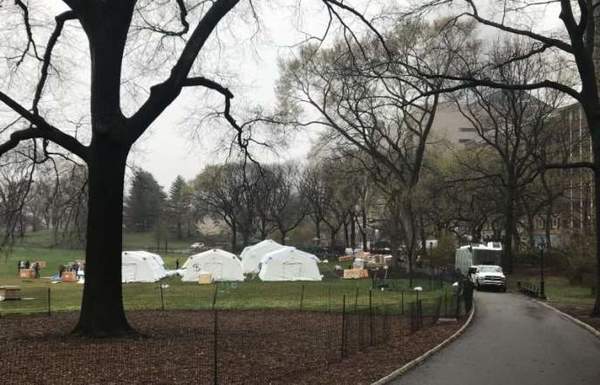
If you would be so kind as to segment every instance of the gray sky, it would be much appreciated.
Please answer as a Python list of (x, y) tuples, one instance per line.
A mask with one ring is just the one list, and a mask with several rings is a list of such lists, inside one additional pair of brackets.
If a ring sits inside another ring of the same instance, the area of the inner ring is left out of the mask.
[[(260, 105), (270, 110), (276, 101), (273, 89), (278, 76), (278, 57), (290, 55), (290, 47), (299, 43), (308, 35), (322, 35), (328, 19), (319, 1), (303, 0), (255, 1), (261, 21), (260, 33), (253, 35), (255, 25), (252, 21), (244, 22), (251, 15), (236, 15), (223, 23), (219, 42), (208, 51), (210, 55), (199, 59), (200, 73), (204, 75), (204, 61), (210, 62), (206, 67), (213, 72), (226, 74), (225, 84), (236, 94), (231, 111), (241, 119), (246, 107)], [(197, 92), (186, 90), (157, 120), (135, 146), (130, 158), (130, 164), (144, 168), (154, 174), (160, 184), (167, 188), (178, 174), (189, 180), (199, 173), (206, 165), (223, 161), (226, 155), (219, 140), (223, 132), (223, 125), (205, 125), (201, 130), (197, 130), (198, 105), (204, 105)], [(62, 113), (69, 116), (70, 121), (88, 115), (89, 73), (89, 59), (77, 60), (87, 56), (87, 44), (82, 38), (80, 27), (71, 21), (65, 30), (66, 37), (61, 40), (57, 56), (62, 53), (64, 67), (70, 74), (47, 85), (42, 105), (50, 114), (49, 119), (60, 118)], [(283, 160), (302, 159), (309, 149), (317, 134), (314, 130), (306, 129), (289, 140), (294, 144), (280, 151)], [(44, 12), (51, 18), (66, 7), (61, 0), (29, 0), (33, 16), (40, 18)], [(13, 79), (0, 79), (0, 86), (26, 104), (26, 100), (16, 94), (27, 85), (35, 84), (36, 77), (28, 79), (17, 77)], [(382, 5), (399, 5), (404, 1), (379, 0), (356, 0), (349, 3), (357, 5), (360, 11), (375, 12)], [(557, 19), (556, 8), (544, 7), (543, 12), (536, 14), (535, 18), (550, 21), (538, 24), (540, 29), (555, 27)], [(34, 32), (42, 34), (40, 41), (45, 42), (52, 23), (35, 20)], [(278, 158), (273, 154), (262, 151), (256, 156), (263, 161), (274, 161)], [(222, 99), (212, 99), (210, 104), (222, 107)], [(139, 103), (144, 100), (148, 87), (140, 95)], [(125, 61), (124, 72), (129, 71), (131, 64)], [(530, 17), (523, 17), (523, 23), (527, 24), (532, 21)], [(296, 14), (296, 6), (301, 6), (302, 14)], [(226, 28), (229, 24), (234, 25), (232, 32)], [(198, 18), (190, 19), (192, 27)], [(4, 107), (0, 111), (3, 116), (6, 111)], [(39, 71), (34, 70), (30, 72), (37, 75)]]

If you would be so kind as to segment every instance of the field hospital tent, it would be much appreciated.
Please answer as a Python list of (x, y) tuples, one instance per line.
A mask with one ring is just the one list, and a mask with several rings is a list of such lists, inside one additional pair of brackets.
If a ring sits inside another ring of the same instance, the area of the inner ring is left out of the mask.
[(197, 282), (199, 278), (200, 273), (211, 273), (212, 277), (214, 281), (243, 281), (244, 277), (242, 271), (242, 267), (240, 262), (236, 255), (220, 249), (214, 249), (190, 256), (184, 265), (187, 266), (183, 271), (182, 281), (193, 282)]
[(317, 264), (319, 260), (314, 254), (307, 253), (292, 247), (286, 247), (273, 251), (264, 256), (260, 263), (260, 267), (259, 278), (264, 281), (321, 281), (322, 277)]
[(245, 274), (254, 273), (258, 273), (259, 271), (258, 265), (264, 256), (273, 251), (286, 247), (272, 240), (264, 240), (256, 244), (245, 248), (240, 256), (244, 275)]
[(122, 254), (122, 283), (135, 282), (155, 282), (167, 276), (168, 275), (164, 267), (164, 263), (159, 255), (143, 251), (124, 251)]

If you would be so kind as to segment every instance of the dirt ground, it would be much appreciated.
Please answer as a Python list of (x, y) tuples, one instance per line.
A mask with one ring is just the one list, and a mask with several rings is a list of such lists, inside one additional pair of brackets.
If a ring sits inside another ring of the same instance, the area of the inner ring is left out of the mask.
[[(410, 334), (407, 321), (397, 317), (388, 317), (384, 329), (374, 331), (376, 346), (370, 346), (363, 327), (348, 330), (345, 349), (347, 357), (341, 358), (341, 317), (337, 314), (283, 311), (219, 311), (217, 318), (217, 341), (214, 337), (215, 325), (214, 313), (207, 311), (142, 311), (129, 313), (130, 323), (146, 337), (133, 339), (92, 340), (69, 336), (69, 332), (75, 325), (77, 318), (75, 313), (56, 314), (51, 317), (12, 317), (0, 319), (0, 383), (9, 385), (34, 384), (214, 384), (215, 367), (218, 384), (368, 384), (380, 378), (431, 348), (450, 335), (459, 327), (460, 323), (438, 325)], [(384, 323), (375, 323), (374, 327), (380, 329)], [(382, 330), (390, 331), (383, 335)]]

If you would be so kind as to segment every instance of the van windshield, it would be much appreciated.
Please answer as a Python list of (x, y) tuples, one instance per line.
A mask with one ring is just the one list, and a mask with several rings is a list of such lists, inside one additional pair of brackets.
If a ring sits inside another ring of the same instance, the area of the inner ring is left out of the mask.
[(483, 273), (490, 272), (502, 272), (502, 268), (498, 266), (480, 266), (478, 269), (479, 272), (485, 272)]

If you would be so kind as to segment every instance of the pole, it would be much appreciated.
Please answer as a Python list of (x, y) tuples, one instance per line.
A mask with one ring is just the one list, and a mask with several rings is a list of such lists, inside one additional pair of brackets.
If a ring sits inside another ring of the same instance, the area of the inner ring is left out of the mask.
[(370, 342), (370, 346), (373, 346), (373, 318), (372, 299), (372, 290), (370, 290), (369, 293), (369, 334), (370, 334), (369, 338)]
[[(213, 381), (214, 385), (218, 385), (218, 313), (217, 309), (213, 306)], [(216, 294), (215, 296), (214, 298), (216, 298)]]
[(540, 249), (540, 290), (539, 297), (542, 299), (546, 299), (545, 292), (544, 268), (544, 246), (541, 246)]
[(302, 285), (301, 289), (300, 304), (300, 312), (304, 311), (303, 310), (303, 303), (304, 299), (305, 285)]
[(345, 346), (346, 322), (345, 318), (346, 314), (346, 297), (347, 296), (343, 295), (342, 314), (342, 323), (341, 338), (341, 355), (342, 359), (346, 357)]
[(356, 313), (357, 309), (358, 303), (359, 292), (359, 288), (357, 286), (355, 293), (355, 297), (354, 310)]
[(405, 293), (403, 289), (401, 292), (401, 314), (404, 315), (405, 313), (404, 299), (404, 295)]
[(164, 295), (163, 290), (163, 284), (159, 285), (160, 294), (161, 304), (161, 310), (164, 311), (165, 311)]
[(47, 288), (47, 302), (48, 316), (51, 316), (51, 288)]
[(218, 282), (215, 282), (215, 289), (213, 295), (212, 305), (212, 309), (214, 310), (216, 306), (217, 297), (218, 289)]

